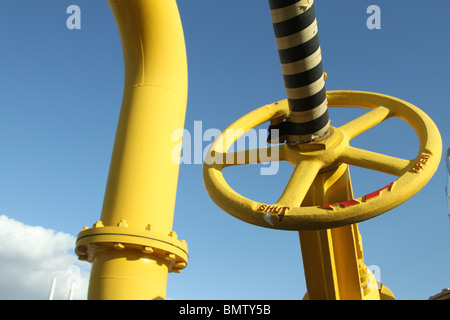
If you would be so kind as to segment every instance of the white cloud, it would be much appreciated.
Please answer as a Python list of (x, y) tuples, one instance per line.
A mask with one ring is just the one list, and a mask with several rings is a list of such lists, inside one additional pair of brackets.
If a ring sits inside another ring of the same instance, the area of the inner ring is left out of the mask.
[(90, 264), (79, 262), (74, 253), (75, 238), (71, 235), (37, 226), (29, 226), (0, 214), (0, 300), (12, 299), (21, 300), (34, 299), (32, 300), (48, 299), (52, 280), (56, 279), (54, 295), (54, 300), (68, 299), (71, 285), (74, 280), (73, 299), (86, 299)]

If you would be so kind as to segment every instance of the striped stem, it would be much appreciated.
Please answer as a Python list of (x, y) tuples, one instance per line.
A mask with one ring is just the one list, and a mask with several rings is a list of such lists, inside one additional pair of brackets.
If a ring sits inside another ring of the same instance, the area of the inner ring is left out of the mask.
[[(324, 135), (328, 129), (330, 124), (325, 85), (325, 76), (323, 71), (317, 24), (313, 0), (269, 0), (271, 15), (281, 66), (290, 113), (286, 121), (278, 123), (272, 123), (269, 130), (278, 129), (280, 143), (286, 140), (291, 144), (304, 143), (312, 141)], [(270, 143), (273, 135), (270, 135), (268, 139)]]

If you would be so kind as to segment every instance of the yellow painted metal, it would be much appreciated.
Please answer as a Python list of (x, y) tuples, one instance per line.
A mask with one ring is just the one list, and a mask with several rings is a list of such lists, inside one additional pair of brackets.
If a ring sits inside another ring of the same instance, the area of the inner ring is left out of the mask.
[[(203, 173), (206, 190), (215, 203), (226, 212), (246, 222), (269, 228), (299, 231), (308, 294), (304, 298), (338, 300), (394, 299), (392, 292), (376, 280), (373, 274), (364, 263), (361, 237), (359, 233), (357, 223), (377, 216), (399, 205), (411, 197), (425, 185), (437, 169), (441, 157), (442, 145), (440, 134), (434, 123), (424, 112), (407, 102), (389, 96), (367, 92), (345, 91), (327, 92), (329, 107), (344, 106), (371, 109), (367, 113), (338, 128), (331, 127), (327, 136), (310, 143), (291, 146), (286, 144), (263, 149), (227, 152), (233, 143), (248, 130), (268, 121), (288, 116), (289, 112), (286, 100), (262, 107), (237, 120), (222, 133), (211, 146), (204, 163)], [(294, 172), (276, 204), (264, 204), (246, 198), (235, 192), (226, 182), (221, 171), (225, 167), (240, 164), (257, 163), (269, 161), (287, 161), (294, 165)], [(420, 148), (415, 159), (406, 160), (351, 147), (350, 140), (392, 116), (402, 118), (414, 129), (419, 138)], [(398, 178), (394, 182), (385, 187), (354, 200), (348, 165), (354, 165), (390, 174)]]
[[(264, 227), (288, 230), (307, 230), (328, 229), (356, 223), (375, 217), (401, 204), (419, 191), (430, 179), (439, 165), (442, 149), (442, 143), (439, 131), (433, 121), (420, 109), (405, 101), (381, 94), (355, 91), (332, 91), (327, 94), (330, 107), (342, 106), (371, 109), (366, 114), (338, 128), (331, 127), (328, 134), (322, 138), (310, 143), (291, 146), (286, 144), (273, 146), (266, 149), (239, 151), (232, 154), (226, 152), (230, 146), (248, 130), (276, 117), (287, 116), (289, 112), (286, 100), (258, 108), (230, 125), (213, 143), (207, 155), (203, 169), (204, 182), (208, 193), (215, 203), (226, 212), (246, 222)], [(331, 171), (343, 163), (391, 174), (397, 179), (391, 184), (371, 193), (345, 203), (324, 203), (311, 206), (300, 206), (310, 187), (319, 173)], [(224, 167), (244, 163), (255, 163), (274, 160), (287, 161), (294, 165), (294, 171), (285, 189), (276, 204), (265, 204), (248, 199), (235, 192), (227, 183), (221, 171)], [(391, 117), (397, 117), (406, 121), (415, 131), (419, 139), (420, 145), (418, 153), (414, 159), (402, 159), (352, 147), (349, 142), (355, 137)], [(245, 161), (237, 164), (226, 159), (243, 158), (245, 154)], [(227, 134), (228, 131), (240, 133), (235, 135)]]
[(92, 262), (92, 267), (88, 299), (165, 299), (168, 272), (179, 272), (187, 265), (187, 242), (179, 241), (172, 229), (179, 165), (171, 156), (178, 142), (172, 141), (171, 136), (174, 131), (184, 127), (187, 97), (187, 62), (183, 31), (176, 0), (107, 0), (115, 17), (122, 43), (125, 68), (125, 81), (122, 105), (100, 221), (91, 228), (84, 228), (77, 237), (76, 252), (80, 259)]
[[(321, 230), (311, 230), (299, 232), (307, 290), (305, 299), (318, 300), (368, 300), (393, 299), (393, 293), (381, 296), (381, 284), (377, 283), (374, 275), (364, 263), (362, 242), (357, 223), (337, 228)], [(317, 204), (350, 200), (353, 196), (349, 170), (348, 166), (344, 164), (329, 172), (320, 174), (315, 179), (302, 204), (311, 206)], [(385, 286), (384, 291), (390, 292)]]

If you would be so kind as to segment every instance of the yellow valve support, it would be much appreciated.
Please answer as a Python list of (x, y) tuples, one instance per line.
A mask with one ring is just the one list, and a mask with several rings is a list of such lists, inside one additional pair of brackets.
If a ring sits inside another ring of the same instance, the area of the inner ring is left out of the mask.
[(100, 221), (91, 228), (84, 228), (78, 236), (75, 250), (80, 259), (93, 262), (88, 295), (88, 299), (165, 299), (168, 272), (180, 272), (187, 264), (188, 255), (186, 242), (178, 240), (172, 229), (179, 165), (172, 157), (172, 151), (179, 142), (171, 141), (173, 131), (184, 128), (187, 98), (187, 62), (184, 36), (176, 0), (108, 0), (119, 30), (123, 49), (125, 69), (125, 84), (121, 110)]
[[(235, 141), (251, 129), (267, 121), (288, 116), (290, 111), (286, 100), (267, 105), (253, 111), (233, 123), (215, 140), (207, 154), (203, 167), (203, 174), (206, 190), (213, 201), (227, 213), (245, 222), (268, 228), (299, 231), (307, 288), (306, 299), (323, 300), (381, 300), (394, 299), (392, 292), (376, 280), (374, 276), (364, 263), (362, 246), (357, 223), (377, 216), (399, 205), (417, 193), (430, 179), (439, 165), (442, 149), (441, 136), (434, 122), (422, 111), (408, 102), (392, 97), (376, 93), (353, 91), (327, 91), (327, 99), (331, 107), (343, 106), (370, 109), (367, 113), (339, 127), (331, 127), (327, 135), (312, 142), (294, 145), (284, 144), (263, 148), (233, 152), (228, 151)], [(294, 166), (293, 174), (278, 200), (271, 204), (257, 202), (240, 195), (227, 184), (222, 172), (225, 167), (272, 161), (287, 161)], [(352, 147), (349, 142), (354, 138), (391, 117), (397, 117), (407, 122), (415, 131), (421, 144), (414, 159), (402, 159)], [(348, 166), (353, 165), (390, 174), (395, 177), (393, 182), (380, 189), (355, 199), (353, 195)]]

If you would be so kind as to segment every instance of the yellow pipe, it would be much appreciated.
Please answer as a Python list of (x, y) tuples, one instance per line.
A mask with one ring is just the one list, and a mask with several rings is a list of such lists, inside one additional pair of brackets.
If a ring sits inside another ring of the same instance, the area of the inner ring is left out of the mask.
[(179, 167), (176, 159), (172, 159), (172, 151), (179, 142), (170, 139), (173, 132), (184, 127), (187, 98), (187, 63), (184, 36), (176, 0), (107, 0), (114, 15), (122, 42), (125, 70), (125, 84), (122, 104), (100, 221), (91, 228), (84, 228), (78, 236), (76, 250), (79, 258), (93, 262), (88, 297), (90, 299), (165, 299), (168, 271), (180, 272), (187, 264), (187, 244), (183, 241), (179, 241), (172, 228)]

